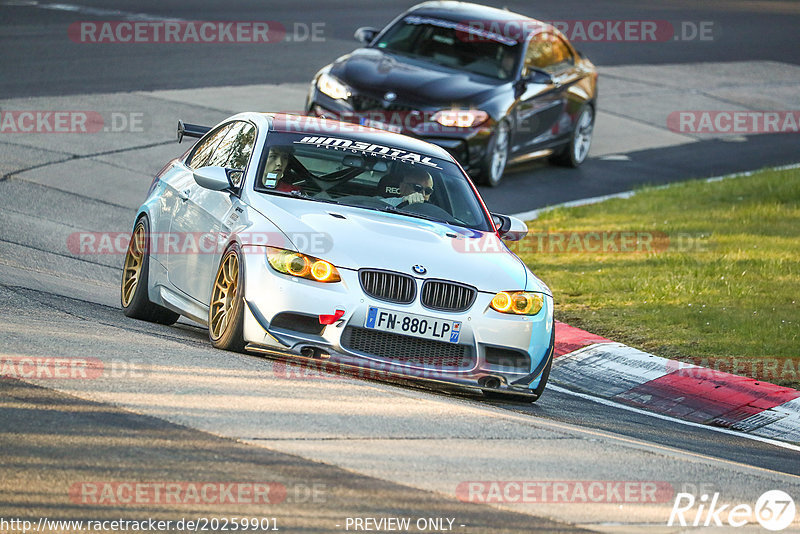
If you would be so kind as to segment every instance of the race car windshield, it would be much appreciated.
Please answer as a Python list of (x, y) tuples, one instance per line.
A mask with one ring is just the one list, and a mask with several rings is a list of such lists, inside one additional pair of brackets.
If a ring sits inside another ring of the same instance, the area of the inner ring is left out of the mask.
[(516, 71), (519, 45), (514, 39), (489, 31), (481, 29), (480, 25), (459, 23), (429, 17), (407, 16), (389, 29), (374, 46), (395, 53), (420, 59), (444, 66), (502, 80), (510, 80)]
[(378, 211), (388, 211), (410, 216), (483, 231), (493, 230), (486, 214), (463, 172), (454, 164), (445, 160), (393, 147), (339, 137), (295, 134), (272, 132), (261, 159), (255, 190), (262, 193), (293, 196), (305, 200), (333, 203)]

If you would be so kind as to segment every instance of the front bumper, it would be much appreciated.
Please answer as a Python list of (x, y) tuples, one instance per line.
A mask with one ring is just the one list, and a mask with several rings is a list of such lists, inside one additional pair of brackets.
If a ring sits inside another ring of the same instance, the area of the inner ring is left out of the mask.
[[(499, 313), (489, 307), (493, 294), (478, 292), (474, 304), (465, 312), (444, 312), (426, 308), (419, 302), (420, 288), (424, 278), (416, 278), (417, 298), (411, 304), (399, 304), (374, 299), (362, 289), (357, 271), (339, 269), (343, 281), (333, 284), (325, 284), (278, 274), (267, 267), (261, 259), (249, 257), (246, 271), (244, 336), (250, 350), (273, 355), (294, 355), (326, 362), (326, 367), (359, 370), (359, 376), (378, 379), (396, 377), (511, 393), (530, 394), (539, 385), (543, 370), (552, 356), (553, 298), (547, 295), (542, 309), (536, 316), (516, 316)], [(385, 310), (462, 323), (460, 337), (456, 344), (364, 328), (370, 305)], [(336, 310), (344, 310), (341, 318), (329, 325), (319, 325), (319, 315), (333, 315)]]

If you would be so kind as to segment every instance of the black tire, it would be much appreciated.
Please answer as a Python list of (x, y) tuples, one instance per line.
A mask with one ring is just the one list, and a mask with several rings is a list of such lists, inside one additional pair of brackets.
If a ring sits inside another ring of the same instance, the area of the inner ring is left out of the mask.
[(148, 296), (150, 233), (148, 217), (143, 215), (137, 221), (132, 233), (123, 268), (120, 293), (121, 305), (126, 316), (133, 318), (166, 325), (170, 325), (176, 322), (180, 316), (178, 313), (151, 302)]
[[(223, 253), (214, 281), (209, 308), (209, 338), (215, 348), (237, 352), (243, 352), (246, 344), (243, 336), (244, 300), (244, 266), (240, 246), (234, 243)], [(235, 261), (235, 270), (230, 267), (230, 261)]]
[(501, 120), (498, 124), (488, 144), (486, 153), (480, 164), (479, 182), (484, 185), (495, 187), (500, 183), (508, 161), (509, 148), (511, 133), (511, 127), (507, 121)]
[(550, 156), (550, 161), (557, 165), (575, 168), (581, 165), (585, 160), (588, 155), (591, 144), (595, 119), (594, 108), (590, 105), (586, 103), (581, 109), (570, 137), (570, 141), (566, 145)]

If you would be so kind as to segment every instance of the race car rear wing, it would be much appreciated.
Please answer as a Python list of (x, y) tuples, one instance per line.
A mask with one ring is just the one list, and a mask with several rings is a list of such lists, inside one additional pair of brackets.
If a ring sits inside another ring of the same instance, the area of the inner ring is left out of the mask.
[(185, 123), (178, 119), (177, 134), (178, 143), (181, 143), (184, 136), (199, 138), (206, 134), (211, 128), (211, 127)]

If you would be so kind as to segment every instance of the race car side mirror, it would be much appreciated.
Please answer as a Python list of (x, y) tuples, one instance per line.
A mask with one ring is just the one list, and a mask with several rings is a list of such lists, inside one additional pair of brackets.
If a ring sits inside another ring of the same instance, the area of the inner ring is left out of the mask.
[(365, 44), (369, 44), (373, 40), (380, 30), (372, 27), (360, 27), (355, 31), (354, 36), (356, 40)]
[(517, 218), (516, 217), (493, 213), (492, 216), (493, 222), (501, 239), (509, 241), (518, 241), (525, 237), (528, 232), (528, 228), (525, 222)]
[(200, 168), (194, 171), (193, 175), (195, 182), (203, 188), (218, 191), (223, 191), (231, 188), (231, 183), (228, 176), (228, 172), (225, 168), (217, 166), (209, 166)]

